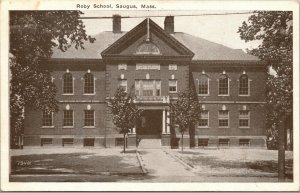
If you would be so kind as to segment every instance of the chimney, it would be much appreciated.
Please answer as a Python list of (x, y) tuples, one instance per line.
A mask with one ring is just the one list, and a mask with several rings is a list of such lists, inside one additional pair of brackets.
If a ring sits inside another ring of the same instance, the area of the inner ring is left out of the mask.
[(119, 15), (113, 15), (113, 33), (121, 33), (121, 16)]
[(167, 33), (172, 34), (174, 33), (174, 16), (166, 16), (165, 18), (164, 25), (164, 29)]

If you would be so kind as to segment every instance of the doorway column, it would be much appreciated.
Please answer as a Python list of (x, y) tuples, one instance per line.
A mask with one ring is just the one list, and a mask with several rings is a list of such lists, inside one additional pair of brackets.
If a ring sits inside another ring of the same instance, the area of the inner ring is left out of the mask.
[(162, 126), (162, 132), (165, 133), (166, 133), (165, 126), (165, 110), (163, 109), (162, 123), (163, 128)]
[(167, 111), (167, 129), (166, 133), (169, 134), (170, 134), (170, 114), (168, 110)]

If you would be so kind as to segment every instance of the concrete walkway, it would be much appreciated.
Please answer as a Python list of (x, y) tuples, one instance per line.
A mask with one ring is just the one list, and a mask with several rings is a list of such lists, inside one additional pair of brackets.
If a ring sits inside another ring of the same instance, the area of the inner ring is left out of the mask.
[(182, 164), (178, 162), (173, 158), (161, 149), (139, 149), (138, 151), (141, 157), (143, 166), (144, 166), (147, 171), (149, 176), (155, 177), (157, 181), (158, 179), (156, 178), (164, 178), (171, 182), (173, 181), (177, 181), (178, 180), (174, 180), (179, 177), (183, 177), (189, 181), (188, 179), (191, 178), (195, 177), (195, 174), (191, 171), (187, 170)]

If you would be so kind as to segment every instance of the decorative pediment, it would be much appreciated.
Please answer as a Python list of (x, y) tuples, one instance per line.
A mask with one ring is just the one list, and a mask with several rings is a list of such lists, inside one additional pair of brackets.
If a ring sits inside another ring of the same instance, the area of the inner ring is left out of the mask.
[(104, 59), (112, 57), (118, 58), (119, 57), (144, 57), (142, 58), (149, 57), (178, 57), (182, 58), (183, 57), (191, 59), (195, 53), (192, 52), (182, 44), (179, 42), (171, 35), (167, 33), (160, 27), (150, 19), (146, 19), (138, 25), (115, 42), (102, 52), (101, 54)]

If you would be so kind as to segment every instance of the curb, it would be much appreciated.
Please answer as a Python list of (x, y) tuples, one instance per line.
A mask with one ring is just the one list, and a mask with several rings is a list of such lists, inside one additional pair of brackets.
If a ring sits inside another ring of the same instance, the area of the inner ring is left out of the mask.
[(141, 168), (143, 172), (143, 175), (146, 175), (148, 173), (146, 169), (147, 168), (145, 168), (140, 155), (138, 151), (139, 150), (136, 150), (136, 154)]
[(173, 155), (167, 151), (165, 150), (163, 150), (164, 152), (177, 161), (189, 170), (195, 173), (195, 168), (193, 166), (186, 163), (182, 160), (176, 156), (174, 155)]
[(121, 172), (92, 172), (94, 173), (86, 172), (77, 172), (79, 173), (73, 172), (41, 172), (37, 173), (33, 172), (23, 172), (25, 173), (17, 172), (11, 172), (10, 175), (21, 175), (19, 176), (26, 175), (117, 175), (121, 176), (134, 175), (144, 175), (144, 173), (142, 172), (125, 172), (127, 173)]

